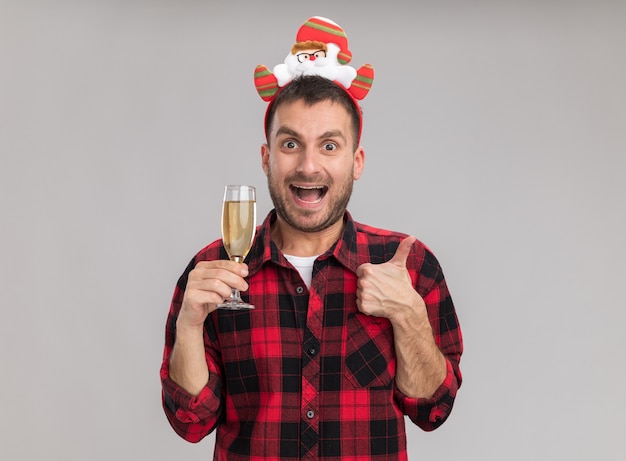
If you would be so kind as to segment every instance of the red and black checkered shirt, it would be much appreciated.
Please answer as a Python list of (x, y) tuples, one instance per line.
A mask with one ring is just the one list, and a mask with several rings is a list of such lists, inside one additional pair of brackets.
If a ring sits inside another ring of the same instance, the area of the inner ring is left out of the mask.
[(407, 260), (407, 267), (416, 289), (425, 301), (437, 344), (447, 359), (447, 377), (431, 399), (408, 398), (394, 384), (396, 362), (392, 329), (389, 320), (360, 314), (356, 306), (357, 268), (364, 263), (382, 263), (391, 259), (404, 235), (359, 224), (346, 213), (344, 231), (337, 243), (315, 261), (311, 286), (308, 290), (298, 273), (270, 239), (270, 226), (276, 218), (272, 211), (258, 230), (254, 245), (246, 261), (249, 267), (249, 290), (242, 296), (257, 307), (249, 311), (216, 310), (205, 321), (205, 347), (210, 376), (208, 383), (198, 396), (189, 395), (169, 378), (168, 365), (175, 337), (176, 318), (180, 309), (188, 274), (199, 261), (228, 258), (219, 239), (200, 251), (192, 260), (177, 283), (167, 322), (164, 358), (161, 373), (165, 413), (175, 431), (188, 441), (197, 442), (216, 428), (215, 459), (244, 460), (298, 459), (385, 460), (407, 459), (404, 414), (425, 431), (433, 430), (445, 421), (450, 413), (461, 378), (459, 362), (462, 351), (462, 339), (456, 313), (438, 261), (428, 249), (417, 240)]

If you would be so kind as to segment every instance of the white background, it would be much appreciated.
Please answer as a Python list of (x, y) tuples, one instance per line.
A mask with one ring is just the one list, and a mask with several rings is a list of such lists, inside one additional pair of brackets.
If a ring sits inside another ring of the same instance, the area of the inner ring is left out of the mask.
[(626, 198), (626, 2), (605, 0), (337, 2), (225, 2), (192, 0), (58, 1), (0, 0), (0, 412), (0, 453), (10, 460), (206, 460), (212, 457), (213, 436), (194, 446), (175, 436), (161, 411), (159, 373), (166, 316), (175, 281), (195, 252), (218, 236), (221, 195), (226, 182), (257, 185), (261, 218), (271, 207), (259, 159), (265, 105), (255, 92), (252, 75), (256, 64), (277, 65), (288, 54), (299, 25), (312, 15), (329, 16), (347, 31), (355, 67), (371, 62), (377, 75), (363, 106), (366, 167), (349, 207), (357, 221), (414, 234), (431, 247), (443, 265), (463, 329), (466, 349), (461, 365), (465, 380), (451, 418), (433, 434), (408, 427), (411, 459), (482, 460), (623, 460), (623, 432), (626, 427), (624, 309)]

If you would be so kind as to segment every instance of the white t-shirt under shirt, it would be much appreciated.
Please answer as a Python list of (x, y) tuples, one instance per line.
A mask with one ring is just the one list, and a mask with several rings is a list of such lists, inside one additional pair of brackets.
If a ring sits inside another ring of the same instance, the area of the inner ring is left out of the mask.
[(308, 288), (310, 288), (312, 277), (312, 271), (314, 263), (316, 259), (319, 255), (306, 257), (302, 257), (284, 254), (285, 258), (298, 270), (303, 280), (306, 284)]

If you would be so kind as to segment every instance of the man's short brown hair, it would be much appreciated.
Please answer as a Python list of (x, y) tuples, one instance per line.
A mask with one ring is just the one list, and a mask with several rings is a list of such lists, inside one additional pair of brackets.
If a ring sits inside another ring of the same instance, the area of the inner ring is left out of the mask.
[(301, 76), (296, 78), (279, 91), (269, 105), (265, 117), (265, 133), (268, 144), (271, 130), (271, 126), (275, 112), (280, 105), (301, 100), (310, 105), (329, 100), (337, 103), (344, 107), (350, 115), (352, 119), (352, 123), (354, 140), (354, 150), (358, 149), (360, 139), (362, 111), (358, 105), (345, 89), (327, 78), (319, 76)]

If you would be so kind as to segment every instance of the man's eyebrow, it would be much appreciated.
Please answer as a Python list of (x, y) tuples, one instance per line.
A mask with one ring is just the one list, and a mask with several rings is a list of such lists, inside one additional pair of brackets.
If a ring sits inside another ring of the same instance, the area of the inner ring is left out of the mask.
[[(296, 138), (300, 138), (300, 134), (296, 131), (286, 126), (282, 126), (277, 129), (276, 134), (277, 137), (283, 135), (292, 136)], [(347, 140), (345, 136), (341, 130), (331, 130), (326, 132), (319, 136), (319, 139), (335, 138), (338, 137), (347, 142)]]
[(324, 133), (319, 137), (322, 138), (332, 138), (337, 137), (341, 138), (345, 141), (347, 141), (345, 136), (341, 130), (332, 130)]
[(290, 128), (285, 126), (282, 126), (278, 128), (276, 132), (276, 136), (282, 135), (286, 135), (291, 136), (298, 138), (299, 137), (299, 133), (298, 133), (294, 130)]

